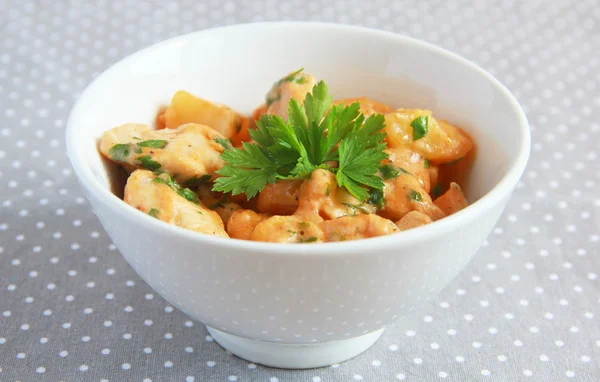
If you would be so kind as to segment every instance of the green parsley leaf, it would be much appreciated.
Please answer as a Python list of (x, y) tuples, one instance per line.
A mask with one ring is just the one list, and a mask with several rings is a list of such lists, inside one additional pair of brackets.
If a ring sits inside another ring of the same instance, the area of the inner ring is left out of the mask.
[(161, 212), (157, 209), (153, 208), (152, 207), (148, 213), (148, 215), (149, 215), (155, 218), (158, 218), (158, 216), (160, 213)]
[(243, 149), (234, 148), (224, 151), (220, 156), (227, 164), (216, 172), (221, 176), (215, 180), (213, 191), (229, 192), (234, 195), (242, 193), (246, 193), (248, 199), (253, 197), (269, 183), (275, 183), (277, 176), (278, 165), (275, 161), (265, 154), (257, 144), (252, 144), (244, 142)]
[(438, 183), (432, 188), (431, 193), (433, 199), (437, 199), (443, 192), (443, 190), (441, 184)]
[(137, 146), (142, 147), (159, 148), (163, 148), (168, 144), (168, 140), (148, 140), (137, 143)]
[(413, 129), (413, 142), (422, 138), (427, 134), (428, 130), (428, 116), (420, 116), (412, 121), (410, 125)]
[(315, 242), (319, 239), (317, 237), (313, 236), (312, 236), (305, 239), (300, 239), (299, 243), (308, 243)]
[(383, 181), (377, 174), (381, 161), (387, 158), (386, 152), (372, 148), (365, 149), (362, 142), (356, 140), (346, 139), (339, 144), (339, 154), (340, 158), (338, 170), (336, 174), (336, 178), (339, 185), (345, 187), (355, 197), (363, 203), (369, 197), (367, 189), (363, 186), (367, 186), (378, 189), (383, 189)]
[(408, 199), (412, 201), (420, 202), (422, 201), (422, 197), (420, 193), (416, 191), (411, 189), (408, 193), (407, 195)]
[(137, 159), (142, 167), (149, 170), (154, 171), (160, 168), (161, 164), (153, 160), (152, 159), (150, 155), (145, 155), (143, 156), (137, 158)]
[(130, 154), (131, 150), (131, 145), (129, 144), (116, 144), (110, 148), (109, 151), (109, 156), (115, 161), (122, 162), (126, 162)]
[(424, 160), (424, 168), (429, 168), (430, 164), (429, 166), (429, 161), (426, 157)]
[[(369, 198), (369, 188), (382, 189), (383, 183), (378, 173), (381, 161), (386, 158), (385, 147), (384, 119), (382, 115), (373, 115), (366, 120), (360, 112), (359, 102), (346, 106), (339, 104), (330, 108), (333, 100), (324, 82), (320, 81), (306, 97), (302, 104), (293, 99), (288, 103), (288, 122), (276, 115), (262, 115), (257, 122), (257, 128), (249, 132), (255, 143), (244, 143), (241, 149), (231, 148), (224, 151), (220, 156), (227, 164), (216, 173), (222, 176), (215, 180), (213, 191), (228, 192), (235, 194), (245, 193), (248, 199), (252, 198), (268, 184), (273, 183), (278, 179), (305, 179), (316, 169), (325, 169), (335, 173), (338, 185), (345, 188), (363, 203)], [(275, 87), (283, 82), (278, 82), (270, 92), (269, 97), (276, 91)], [(330, 162), (339, 162), (338, 166)]]

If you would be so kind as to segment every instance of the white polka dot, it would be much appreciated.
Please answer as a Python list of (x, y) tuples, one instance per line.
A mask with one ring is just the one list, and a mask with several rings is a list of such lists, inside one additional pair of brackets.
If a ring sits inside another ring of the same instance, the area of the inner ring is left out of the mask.
[(79, 368), (79, 371), (84, 372), (88, 370), (89, 369), (88, 365), (83, 364), (83, 366), (82, 364)]

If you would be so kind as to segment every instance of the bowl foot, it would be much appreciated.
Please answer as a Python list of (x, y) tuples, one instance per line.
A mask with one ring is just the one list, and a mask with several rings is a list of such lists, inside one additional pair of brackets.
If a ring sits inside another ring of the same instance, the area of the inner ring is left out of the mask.
[(300, 344), (294, 344), (262, 341), (245, 338), (223, 332), (207, 326), (208, 331), (217, 343), (230, 352), (239, 357), (252, 362), (272, 367), (290, 369), (306, 369), (327, 366), (345, 361), (358, 355), (372, 346), (383, 333), (384, 328), (358, 337), (322, 343)]

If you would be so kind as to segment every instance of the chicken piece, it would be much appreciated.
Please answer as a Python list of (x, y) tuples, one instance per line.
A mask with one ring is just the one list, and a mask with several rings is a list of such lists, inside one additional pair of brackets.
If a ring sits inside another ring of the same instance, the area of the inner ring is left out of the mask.
[(195, 123), (205, 125), (211, 127), (228, 139), (232, 138), (235, 134), (241, 130), (243, 121), (242, 115), (226, 106), (215, 104), (209, 101), (197, 97), (185, 91), (181, 90), (175, 93), (171, 101), (171, 105), (165, 109), (163, 116), (164, 122), (167, 128), (176, 128), (184, 124), (191, 123)]
[(408, 173), (400, 173), (398, 177), (384, 181), (384, 197), (385, 203), (382, 209), (378, 210), (378, 214), (393, 221), (397, 221), (410, 212), (415, 210), (424, 213), (434, 220), (438, 220), (446, 215), (433, 203), (430, 196), (421, 185), (419, 180), (414, 176)]
[(300, 187), (302, 184), (302, 180), (280, 180), (273, 184), (267, 184), (263, 190), (258, 194), (257, 207), (258, 211), (264, 213), (268, 213), (276, 215), (290, 215), (294, 213), (298, 207), (298, 196)]
[[(464, 157), (473, 147), (473, 143), (469, 137), (460, 129), (442, 120), (438, 120), (433, 117), (431, 111), (427, 110), (413, 109), (399, 109), (391, 113), (385, 115), (385, 131), (387, 135), (386, 139), (389, 147), (393, 148), (400, 147), (407, 147), (414, 151), (435, 164), (447, 163)], [(421, 138), (414, 141), (412, 122), (422, 116), (427, 117), (427, 133)]]
[(304, 73), (300, 71), (296, 71), (287, 75), (275, 83), (267, 94), (266, 97), (267, 114), (275, 114), (287, 121), (288, 113), (288, 105), (291, 98), (302, 104), (307, 94), (311, 92), (316, 82), (315, 78), (311, 75)]
[(251, 235), (251, 240), (255, 241), (289, 243), (301, 243), (322, 242), (324, 239), (324, 233), (318, 225), (312, 222), (306, 221), (301, 217), (297, 216), (274, 216), (262, 221), (256, 225)]
[(456, 182), (451, 182), (449, 189), (445, 193), (435, 200), (435, 205), (441, 209), (446, 215), (450, 215), (468, 206), (468, 202), (465, 197), (460, 187)]
[(128, 204), (139, 210), (163, 221), (180, 227), (203, 233), (224, 237), (228, 237), (221, 219), (217, 213), (207, 208), (199, 201), (194, 202), (177, 192), (177, 188), (168, 184), (160, 177), (161, 181), (157, 181), (157, 175), (147, 170), (136, 170), (129, 176), (124, 193), (124, 201)]
[(219, 156), (230, 142), (215, 130), (205, 125), (193, 124), (183, 125), (176, 129), (153, 130), (147, 125), (129, 123), (106, 131), (101, 138), (99, 148), (101, 153), (106, 157), (118, 163), (131, 166), (131, 172), (135, 168), (144, 168), (150, 170), (164, 170), (170, 173), (179, 183), (192, 182), (211, 175), (225, 164)]
[(252, 210), (242, 209), (238, 209), (232, 213), (226, 225), (228, 234), (233, 238), (246, 240), (250, 240), (255, 227), (261, 222), (269, 218), (271, 215), (257, 213)]
[(352, 216), (362, 214), (370, 214), (375, 212), (375, 206), (367, 203), (362, 203), (355, 198), (344, 188), (339, 187), (334, 174), (327, 170), (321, 169), (314, 170), (310, 177), (303, 182), (298, 195), (298, 208), (294, 215), (301, 216), (310, 221), (316, 223), (337, 218), (344, 216)]
[(377, 215), (371, 214), (366, 215), (348, 216), (322, 222), (321, 227), (325, 235), (325, 240), (330, 242), (335, 241), (353, 240), (374, 237), (399, 232), (399, 228), (391, 221)]
[(399, 147), (385, 150), (388, 155), (388, 159), (383, 162), (384, 166), (387, 164), (393, 166), (393, 168), (401, 172), (407, 172), (417, 178), (421, 187), (429, 194), (430, 188), (430, 170), (425, 165), (425, 160), (418, 154), (405, 147)]
[(406, 215), (396, 222), (397, 227), (402, 231), (422, 226), (430, 223), (434, 221), (427, 215), (421, 212), (417, 211), (412, 211), (406, 214)]
[(342, 104), (348, 106), (357, 101), (360, 105), (360, 111), (366, 118), (374, 114), (384, 114), (392, 112), (394, 110), (386, 104), (379, 102), (373, 100), (367, 97), (359, 97), (357, 98), (350, 98), (339, 100), (334, 102), (334, 104)]

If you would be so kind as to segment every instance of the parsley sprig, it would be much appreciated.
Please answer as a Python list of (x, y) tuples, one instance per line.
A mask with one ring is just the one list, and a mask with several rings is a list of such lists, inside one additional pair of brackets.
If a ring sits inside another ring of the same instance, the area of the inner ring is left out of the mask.
[(384, 181), (378, 174), (382, 160), (388, 157), (385, 150), (384, 116), (375, 114), (366, 119), (360, 112), (360, 104), (356, 102), (348, 106), (340, 104), (332, 105), (332, 98), (325, 83), (321, 80), (306, 97), (302, 105), (292, 98), (288, 106), (288, 122), (276, 115), (263, 115), (257, 122), (257, 128), (249, 133), (256, 143), (243, 143), (241, 148), (231, 148), (224, 151), (220, 156), (227, 164), (216, 172), (222, 176), (215, 180), (213, 191), (228, 192), (235, 194), (245, 193), (249, 200), (269, 184), (275, 183), (278, 179), (305, 179), (316, 169), (326, 169), (335, 174), (338, 185), (345, 188), (360, 201), (367, 201), (370, 189), (382, 190)]

